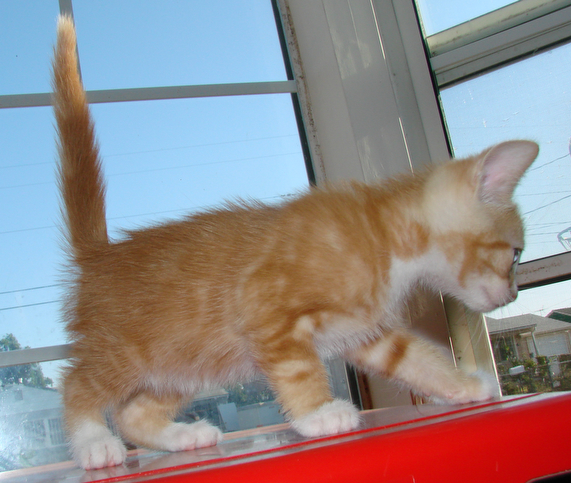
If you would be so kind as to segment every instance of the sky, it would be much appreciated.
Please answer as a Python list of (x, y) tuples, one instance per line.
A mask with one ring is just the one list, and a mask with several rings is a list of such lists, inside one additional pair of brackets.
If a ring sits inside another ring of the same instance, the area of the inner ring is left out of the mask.
[[(276, 202), (307, 187), (307, 179), (289, 94), (258, 96), (103, 104), (92, 106), (108, 182), (108, 214), (111, 236), (120, 237), (120, 228), (134, 228), (180, 215), (237, 196)], [(74, 1), (82, 75), (87, 89), (285, 80), (286, 76), (269, 1), (258, 0), (211, 0), (204, 2), (122, 0), (115, 2)], [(442, 103), (455, 154), (460, 157), (505, 139), (529, 137), (541, 143), (540, 157), (518, 190), (517, 197), (527, 225), (528, 243), (523, 259), (536, 258), (564, 250), (554, 235), (571, 224), (571, 164), (568, 145), (571, 134), (570, 103), (571, 51), (569, 45), (443, 91)], [(63, 260), (59, 244), (59, 215), (54, 177), (55, 153), (52, 108), (0, 109), (0, 219), (0, 337), (12, 331), (23, 346), (41, 347), (67, 342), (59, 320), (60, 270)], [(0, 1), (0, 94), (49, 92), (49, 66), (58, 10), (58, 0)], [(455, 2), (453, 10), (445, 1), (421, 1), (425, 28), (429, 34), (511, 2)], [(552, 308), (571, 305), (571, 281), (525, 292), (499, 316), (533, 312), (544, 315)]]
[[(277, 202), (309, 186), (290, 94), (100, 104), (92, 106), (108, 184), (108, 217), (111, 237), (121, 237), (121, 229), (136, 228), (238, 197)], [(260, 0), (192, 2), (92, 2), (75, 0), (74, 7), (82, 76), (87, 89), (287, 80), (270, 2)], [(6, 208), (0, 211), (0, 337), (12, 331), (22, 346), (41, 347), (67, 342), (59, 319), (60, 277), (63, 260), (60, 242), (58, 197), (54, 177), (56, 153), (51, 108), (0, 109), (0, 205)], [(0, 2), (0, 94), (49, 92), (49, 65), (58, 11), (57, 0)]]
[(420, 12), (424, 33), (428, 36), (455, 26), (515, 2), (514, 0), (485, 0), (471, 1), (445, 0), (415, 0)]

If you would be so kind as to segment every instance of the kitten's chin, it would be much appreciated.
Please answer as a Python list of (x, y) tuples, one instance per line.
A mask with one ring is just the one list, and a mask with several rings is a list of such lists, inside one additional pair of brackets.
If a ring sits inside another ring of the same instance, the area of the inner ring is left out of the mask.
[(506, 282), (502, 280), (487, 279), (486, 281), (481, 280), (475, 281), (462, 288), (458, 287), (455, 294), (457, 298), (473, 311), (483, 313), (489, 312), (513, 302), (517, 296), (517, 289), (508, 286)]
[(491, 303), (475, 305), (476, 304), (466, 303), (467, 307), (471, 310), (475, 312), (482, 313), (487, 313), (492, 311), (506, 304), (501, 303), (499, 304), (493, 304)]
[(479, 299), (463, 300), (466, 306), (473, 311), (481, 313), (487, 313), (504, 306), (512, 302), (516, 298), (508, 297), (501, 297), (501, 299), (495, 299), (489, 295), (488, 291), (484, 289), (482, 290), (483, 296)]

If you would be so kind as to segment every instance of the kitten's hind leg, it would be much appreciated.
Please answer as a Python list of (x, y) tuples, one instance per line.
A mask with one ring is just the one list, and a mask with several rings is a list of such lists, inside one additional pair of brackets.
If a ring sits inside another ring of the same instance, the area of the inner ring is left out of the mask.
[(98, 469), (111, 466), (121, 465), (124, 461), (126, 457), (126, 450), (121, 440), (117, 437), (113, 435), (106, 425), (104, 421), (87, 418), (75, 425), (75, 429), (72, 434), (71, 441), (71, 449), (73, 457), (79, 466), (86, 470)]
[(348, 354), (348, 359), (361, 368), (404, 383), (418, 394), (427, 396), (435, 402), (443, 402), (451, 404), (464, 403), (487, 400), (499, 394), (493, 377), (485, 374), (467, 374), (463, 371), (456, 368), (440, 349), (430, 342), (404, 329), (388, 332), (383, 336), (364, 345)]
[(103, 415), (104, 402), (96, 397), (102, 391), (96, 391), (90, 386), (86, 386), (84, 382), (86, 378), (75, 368), (71, 368), (65, 378), (64, 385), (64, 412), (66, 428), (70, 438), (70, 450), (74, 459), (81, 468), (88, 470), (120, 465), (124, 462), (126, 455), (126, 450), (121, 440), (110, 432)]
[(190, 424), (173, 422), (173, 418), (186, 400), (178, 394), (166, 394), (158, 395), (146, 391), (138, 394), (121, 407), (116, 413), (116, 420), (121, 432), (129, 441), (147, 448), (174, 452), (194, 449), (216, 445), (222, 438), (222, 431), (205, 421), (200, 421)]

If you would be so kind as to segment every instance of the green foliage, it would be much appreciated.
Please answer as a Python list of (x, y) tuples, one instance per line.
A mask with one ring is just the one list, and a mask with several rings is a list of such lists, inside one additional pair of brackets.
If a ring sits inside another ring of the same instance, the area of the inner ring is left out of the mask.
[(567, 391), (571, 390), (571, 354), (558, 355), (559, 373), (556, 377), (553, 373), (552, 365), (546, 356), (539, 356), (535, 359), (527, 359), (523, 361), (517, 360), (510, 361), (513, 367), (523, 365), (526, 371), (521, 374), (512, 376), (508, 374), (505, 368), (500, 372), (500, 383), (503, 395), (513, 395), (540, 392)]
[(238, 384), (228, 389), (228, 403), (232, 402), (236, 404), (237, 407), (269, 401), (274, 401), (275, 396), (271, 390), (264, 384), (254, 382), (252, 383)]
[[(13, 384), (22, 384), (33, 387), (46, 388), (44, 387), (53, 386), (53, 380), (45, 377), (39, 364), (35, 363), (31, 364), (19, 365), (0, 368), (0, 384), (4, 385)], [(21, 350), (22, 348), (20, 344), (14, 335), (10, 333), (5, 335), (0, 341), (0, 351), (4, 351)]]

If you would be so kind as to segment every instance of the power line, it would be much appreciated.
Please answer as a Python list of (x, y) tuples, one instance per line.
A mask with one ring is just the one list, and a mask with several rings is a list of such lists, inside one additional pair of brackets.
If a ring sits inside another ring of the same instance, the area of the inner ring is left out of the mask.
[(565, 190), (561, 191), (554, 191), (535, 193), (528, 193), (518, 194), (517, 197), (530, 196), (550, 195), (555, 194), (567, 193), (571, 193), (571, 190)]
[(54, 301), (41, 302), (29, 304), (25, 304), (17, 306), (6, 307), (0, 308), (0, 311), (5, 311), (18, 309), (31, 307), (44, 305), (58, 303), (61, 301), (59, 300), (52, 300)]
[[(222, 145), (243, 143), (276, 139), (291, 137), (298, 137), (297, 133), (288, 135), (283, 135), (249, 139), (245, 139), (232, 141), (224, 141), (216, 143), (208, 143), (182, 146), (167, 148), (163, 148), (151, 150), (136, 151), (124, 153), (108, 154), (101, 154), (104, 159), (116, 157), (151, 153), (171, 151), (212, 146)], [(0, 166), (0, 169), (8, 169), (28, 167), (43, 165), (50, 165), (54, 163), (54, 161), (47, 161), (45, 162)]]
[[(236, 163), (240, 162), (285, 156), (289, 156), (302, 153), (299, 150), (298, 151), (253, 157), (242, 158), (227, 160), (216, 161), (182, 165), (172, 166), (142, 170), (111, 174), (107, 174), (105, 178), (111, 178), (117, 176), (133, 175), (152, 172), (191, 168), (196, 167), (222, 164), (227, 163)], [(14, 189), (30, 187), (42, 185), (55, 185), (54, 181), (47, 181), (43, 182), (33, 183), (28, 184), (16, 185), (0, 186), (0, 190), (9, 189)]]
[(566, 195), (568, 196), (563, 197), (544, 205), (536, 208), (527, 212), (523, 213), (523, 215), (527, 215), (529, 214), (557, 203), (565, 199), (571, 198), (571, 195)]
[(296, 152), (283, 153), (253, 157), (207, 162), (181, 165), (157, 168), (119, 173), (112, 174), (108, 175), (109, 177), (141, 174), (146, 173), (179, 169), (183, 169), (204, 166), (214, 165), (238, 162), (278, 157), (283, 156), (288, 156), (296, 154), (301, 154), (301, 151), (294, 151)]
[(31, 287), (22, 289), (0, 292), (0, 295), (4, 295), (29, 291), (39, 290), (49, 288), (60, 287), (64, 285), (62, 284), (50, 284), (52, 285), (47, 285), (35, 287)]
[[(228, 197), (228, 199), (220, 200), (220, 202), (210, 205), (199, 205), (195, 206), (178, 208), (173, 210), (157, 211), (156, 212), (142, 213), (117, 217), (108, 217), (106, 221), (113, 221), (132, 218), (141, 217), (161, 215), (172, 213), (179, 213), (182, 215), (190, 214), (202, 211), (217, 206), (224, 206), (223, 202), (228, 201), (233, 199)], [(0, 232), (0, 235), (3, 235), (38, 230), (51, 229), (55, 228), (60, 229), (62, 225), (53, 225), (45, 226), (12, 230), (4, 231)], [(261, 198), (257, 199), (257, 201), (268, 201), (295, 195), (295, 193), (286, 193), (284, 194)]]
[(527, 171), (528, 173), (532, 171), (534, 171), (540, 169), (557, 161), (567, 157), (571, 155), (569, 153), (562, 156), (551, 161), (545, 163), (536, 167), (533, 167)]

